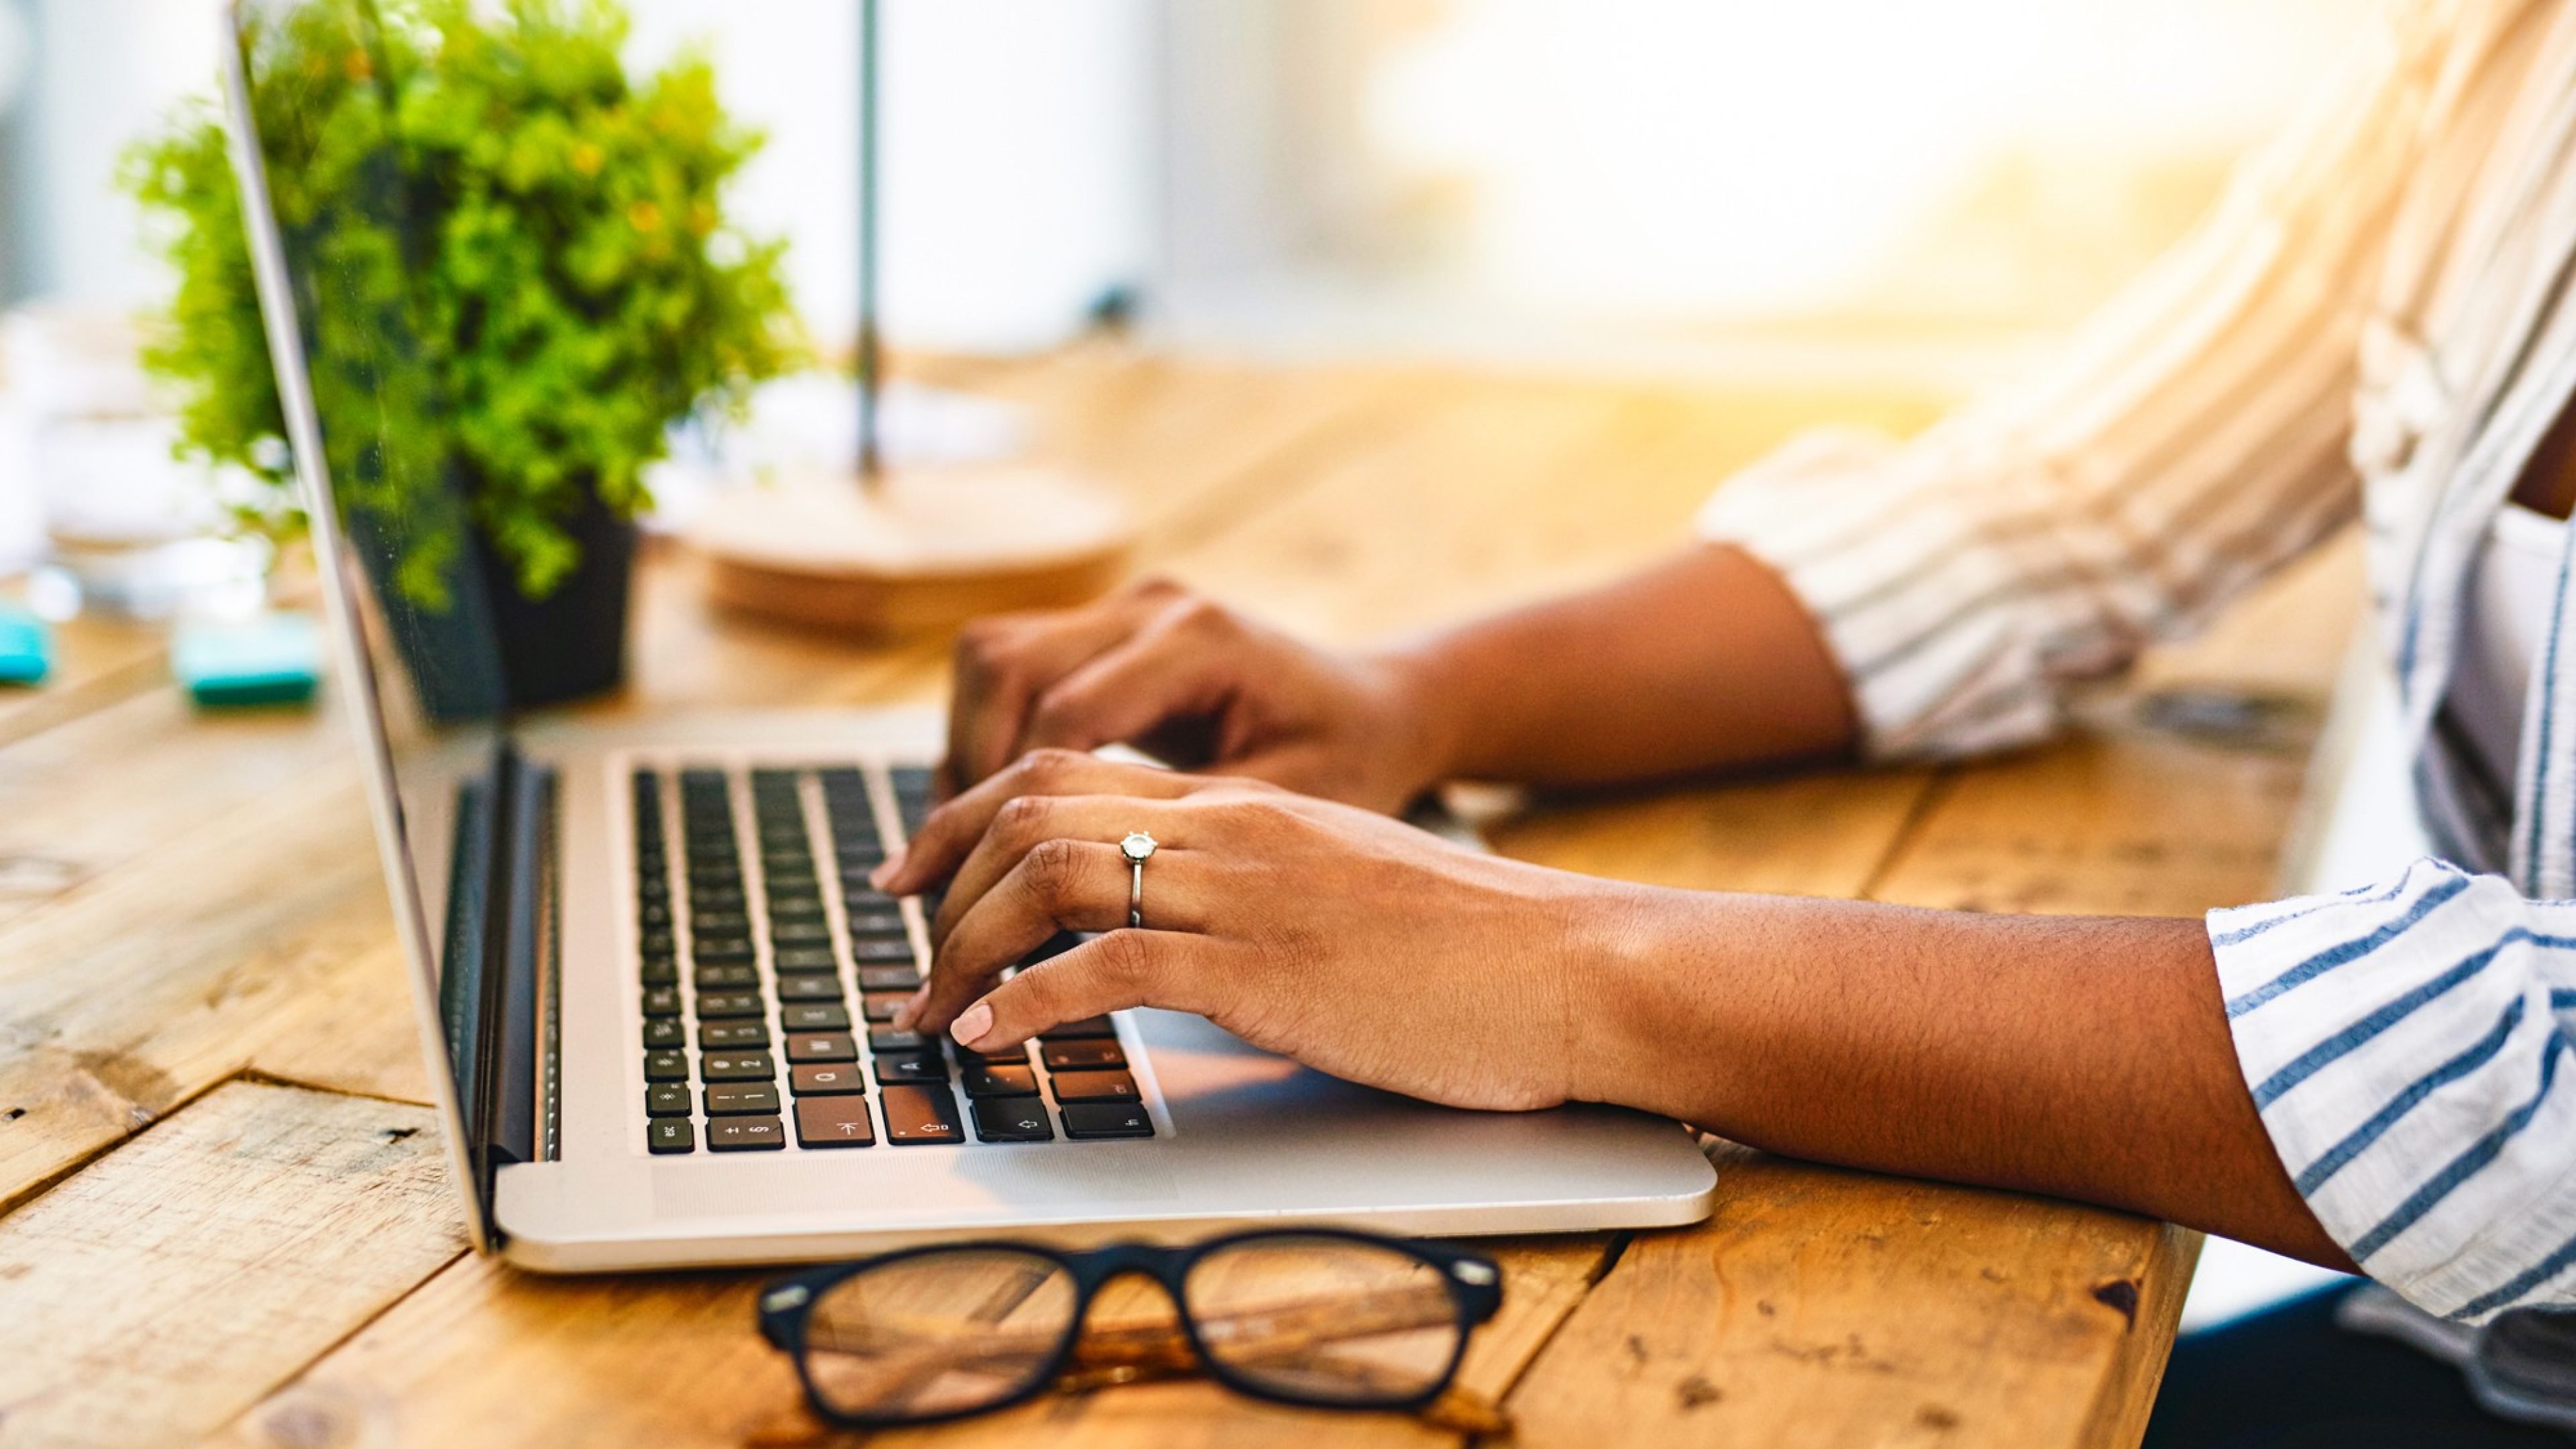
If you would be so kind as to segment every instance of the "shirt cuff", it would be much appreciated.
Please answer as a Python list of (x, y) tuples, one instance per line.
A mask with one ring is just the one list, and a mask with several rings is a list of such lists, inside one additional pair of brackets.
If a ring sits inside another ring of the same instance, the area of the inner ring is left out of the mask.
[[(1962, 757), (2033, 742), (2054, 733), (2060, 721), (2058, 702), (2020, 608), (2023, 571), (2008, 550), (1995, 546), (1978, 495), (2002, 492), (1999, 468), (1980, 468), (1967, 430), (1949, 424), (1909, 444), (1847, 429), (1802, 435), (1730, 479), (1699, 511), (1696, 530), (1704, 540), (1738, 546), (1776, 573), (1807, 608), (1853, 692), (1866, 756), (1879, 760)], [(1962, 486), (1981, 472), (1993, 486)]]
[(2339, 894), (2212, 911), (2206, 921), (2232, 1037), (2247, 1087), (2284, 1170), (2321, 1225), (2363, 1270), (2426, 1311), (2473, 1323), (2515, 1306), (2564, 1300), (2576, 1271), (2576, 1099), (2550, 1089), (2564, 1049), (2550, 985), (2576, 954), (2576, 906), (2525, 900), (2507, 881), (2424, 859), (2394, 881)]

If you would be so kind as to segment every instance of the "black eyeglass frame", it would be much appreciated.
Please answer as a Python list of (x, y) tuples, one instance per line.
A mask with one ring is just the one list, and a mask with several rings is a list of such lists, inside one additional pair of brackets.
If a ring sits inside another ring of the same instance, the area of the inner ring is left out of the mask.
[[(1166, 1289), (1183, 1335), (1204, 1370), (1227, 1388), (1252, 1398), (1296, 1407), (1401, 1412), (1425, 1409), (1450, 1388), (1474, 1330), (1492, 1318), (1502, 1304), (1503, 1282), (1499, 1264), (1480, 1254), (1439, 1244), (1331, 1227), (1253, 1229), (1177, 1247), (1131, 1241), (1085, 1250), (1068, 1250), (1020, 1240), (993, 1239), (924, 1245), (787, 1275), (764, 1287), (757, 1304), (762, 1337), (792, 1359), (808, 1403), (818, 1416), (841, 1428), (891, 1428), (952, 1422), (1010, 1408), (1042, 1396), (1064, 1373), (1077, 1349), (1097, 1292), (1111, 1280), (1134, 1273), (1150, 1278)], [(1216, 1253), (1271, 1239), (1340, 1241), (1394, 1252), (1435, 1268), (1458, 1312), (1456, 1344), (1438, 1376), (1419, 1392), (1398, 1398), (1360, 1400), (1296, 1394), (1240, 1376), (1207, 1348), (1186, 1296), (1186, 1276), (1199, 1261)], [(850, 1279), (893, 1263), (960, 1252), (1013, 1252), (1044, 1260), (1064, 1268), (1074, 1285), (1075, 1299), (1061, 1340), (1045, 1364), (1023, 1387), (985, 1404), (928, 1413), (885, 1415), (845, 1411), (828, 1402), (814, 1381), (807, 1347), (812, 1310), (827, 1292)]]

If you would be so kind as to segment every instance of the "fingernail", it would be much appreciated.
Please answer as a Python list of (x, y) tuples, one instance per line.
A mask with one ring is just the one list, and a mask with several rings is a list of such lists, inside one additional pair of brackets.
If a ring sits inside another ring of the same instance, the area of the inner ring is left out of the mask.
[(951, 1035), (962, 1044), (973, 1048), (993, 1027), (993, 1013), (988, 1004), (978, 1002), (956, 1019), (950, 1029)]
[(891, 882), (898, 877), (905, 853), (901, 847), (896, 847), (892, 854), (871, 871), (869, 877), (872, 886), (881, 891), (886, 889)]

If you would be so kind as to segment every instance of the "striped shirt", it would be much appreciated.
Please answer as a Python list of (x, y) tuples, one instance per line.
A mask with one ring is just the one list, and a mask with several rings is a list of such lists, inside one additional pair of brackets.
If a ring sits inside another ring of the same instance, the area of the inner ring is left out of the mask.
[(1702, 531), (1761, 557), (1803, 598), (1850, 678), (1869, 752), (1884, 758), (1956, 756), (2033, 741), (2057, 727), (2068, 686), (2122, 667), (2149, 641), (2190, 631), (2249, 585), (2359, 515), (2427, 826), (2444, 858), (2350, 894), (2212, 912), (2208, 928), (2246, 1081), (2285, 1167), (2321, 1222), (2365, 1270), (2426, 1310), (2473, 1322), (2518, 1305), (2576, 1303), (2576, 1070), (2562, 1071), (2576, 1016), (2576, 762), (2576, 577), (2562, 557), (2531, 677), (2516, 778), (2500, 781), (2445, 714), (2468, 576), (2495, 517), (2576, 386), (2576, 0), (2400, 0), (2343, 66), (2334, 85), (2242, 169), (2212, 218), (2083, 329), (2056, 366), (1901, 445), (1848, 433), (1801, 438), (1729, 482), (1702, 512)]

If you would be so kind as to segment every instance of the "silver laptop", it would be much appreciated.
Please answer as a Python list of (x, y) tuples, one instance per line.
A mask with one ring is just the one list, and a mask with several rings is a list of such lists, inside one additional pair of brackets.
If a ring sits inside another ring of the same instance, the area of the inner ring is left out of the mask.
[[(1176, 1235), (1253, 1221), (1321, 1220), (1424, 1235), (1679, 1225), (1709, 1211), (1715, 1174), (1682, 1126), (1607, 1106), (1507, 1115), (1440, 1108), (1341, 1082), (1253, 1048), (1196, 1016), (1141, 1010), (1072, 1025), (994, 1059), (895, 1031), (886, 1018), (928, 967), (922, 902), (874, 893), (866, 872), (923, 817), (939, 722), (925, 712), (797, 711), (653, 722), (548, 721), (507, 709), (496, 635), (474, 606), (472, 549), (447, 603), (431, 609), (386, 580), (407, 539), (457, 520), (337, 509), (324, 439), (367, 453), (380, 409), (318, 410), (303, 343), (323, 329), (375, 338), (390, 369), (416, 360), (401, 337), (285, 242), (269, 197), (249, 81), (261, 62), (240, 3), (231, 7), (225, 75), (233, 152), (290, 444), (311, 514), (343, 689), (367, 764), (375, 825), (454, 1168), (476, 1245), (537, 1270), (583, 1271), (806, 1259), (1003, 1231), (1077, 1241), (1121, 1234)], [(261, 106), (293, 107), (292, 85), (257, 87)], [(328, 4), (351, 25), (372, 7)], [(311, 118), (267, 115), (273, 133)]]

